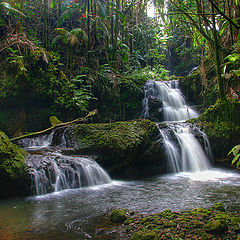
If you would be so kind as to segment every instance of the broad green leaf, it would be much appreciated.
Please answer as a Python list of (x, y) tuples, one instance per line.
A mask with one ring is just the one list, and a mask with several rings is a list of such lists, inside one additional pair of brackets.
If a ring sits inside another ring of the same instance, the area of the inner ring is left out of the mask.
[(227, 26), (229, 26), (229, 21), (226, 20), (223, 24), (222, 27), (221, 31), (219, 33), (220, 37), (222, 35), (225, 30), (226, 30)]
[(240, 77), (240, 69), (236, 70), (231, 70), (230, 72), (235, 74), (236, 76)]
[(237, 156), (238, 152), (240, 152), (240, 145), (236, 145), (235, 147), (231, 149), (231, 150), (228, 154), (229, 156), (232, 152), (234, 156)]
[(238, 53), (234, 53), (230, 55), (225, 58), (226, 59), (233, 63), (235, 63), (235, 62), (240, 60), (240, 54)]
[(56, 0), (52, 0), (52, 1), (50, 6), (53, 10), (56, 5)]
[(240, 153), (236, 155), (232, 161), (232, 165), (236, 163), (238, 160), (239, 162), (237, 163), (237, 167), (239, 167), (240, 164)]

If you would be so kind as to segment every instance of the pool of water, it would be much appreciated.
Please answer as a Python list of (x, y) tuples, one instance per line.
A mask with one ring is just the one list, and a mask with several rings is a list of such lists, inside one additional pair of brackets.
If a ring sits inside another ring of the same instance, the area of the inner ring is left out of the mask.
[(189, 209), (197, 207), (209, 207), (217, 202), (221, 202), (227, 206), (232, 211), (240, 211), (240, 176), (239, 172), (220, 169), (212, 169), (208, 171), (197, 173), (181, 173), (156, 177), (139, 181), (113, 181), (112, 183), (94, 187), (68, 190), (36, 197), (31, 197), (23, 199), (12, 199), (0, 201), (0, 240), (62, 240), (97, 239), (95, 235), (96, 225), (101, 224), (106, 213), (115, 208), (127, 208), (131, 210), (143, 213), (153, 213), (161, 211), (168, 208), (175, 211)]

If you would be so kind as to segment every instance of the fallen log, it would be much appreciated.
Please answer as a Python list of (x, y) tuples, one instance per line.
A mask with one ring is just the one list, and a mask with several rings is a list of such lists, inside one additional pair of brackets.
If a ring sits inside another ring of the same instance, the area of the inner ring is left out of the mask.
[(90, 118), (97, 114), (97, 110), (96, 109), (90, 112), (84, 117), (80, 118), (67, 122), (58, 124), (54, 126), (48, 128), (41, 131), (30, 133), (25, 134), (14, 138), (10, 139), (10, 141), (15, 141), (29, 137), (37, 136), (46, 133), (48, 133), (55, 129), (60, 128), (64, 128), (72, 124), (77, 123), (83, 123), (89, 120), (89, 118)]

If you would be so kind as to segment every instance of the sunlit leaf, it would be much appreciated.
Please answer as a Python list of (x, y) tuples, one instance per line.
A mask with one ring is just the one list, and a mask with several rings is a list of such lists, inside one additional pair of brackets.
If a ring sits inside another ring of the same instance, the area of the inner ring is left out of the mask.
[(54, 31), (59, 34), (61, 35), (65, 35), (69, 34), (69, 32), (63, 28), (55, 28)]
[(9, 3), (5, 2), (1, 2), (0, 4), (8, 10), (21, 15), (25, 17), (26, 17), (22, 12), (12, 7)]

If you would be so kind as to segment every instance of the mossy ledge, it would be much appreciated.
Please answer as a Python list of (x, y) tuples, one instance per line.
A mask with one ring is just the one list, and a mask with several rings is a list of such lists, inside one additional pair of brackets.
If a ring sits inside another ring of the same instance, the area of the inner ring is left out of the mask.
[[(225, 211), (225, 207), (221, 203), (213, 204), (213, 207), (207, 208), (196, 208), (191, 210), (176, 212), (167, 209), (162, 212), (150, 215), (137, 213), (130, 215), (124, 210), (126, 219), (122, 225), (109, 225), (109, 229), (115, 229), (125, 235), (123, 239), (140, 240), (177, 239), (175, 240), (186, 239), (188, 240), (193, 239), (228, 239), (235, 240), (240, 239), (240, 215), (236, 212), (229, 212)], [(117, 212), (118, 211), (123, 212), (122, 210), (112, 210)]]
[(11, 143), (7, 136), (0, 130), (0, 184), (1, 186), (0, 197), (6, 197), (26, 195), (30, 193), (30, 180), (28, 168), (25, 160), (28, 154), (24, 150), (20, 148), (16, 145)]
[(134, 120), (132, 121), (96, 124), (81, 124), (70, 127), (70, 136), (67, 138), (71, 138), (74, 144), (72, 144), (74, 151), (83, 154), (88, 154), (97, 155), (97, 160), (101, 166), (105, 168), (113, 177), (135, 178), (149, 176), (159, 173), (164, 170), (164, 164), (158, 164), (161, 159), (161, 154), (156, 154), (157, 148), (154, 144), (156, 144), (156, 140), (159, 133), (156, 124), (148, 120)]
[(210, 143), (212, 147), (213, 153), (217, 160), (217, 163), (228, 166), (230, 166), (232, 157), (228, 159), (227, 158), (228, 153), (235, 145), (239, 144), (240, 140), (240, 124), (239, 120), (240, 106), (240, 102), (236, 100), (231, 99), (225, 100), (218, 99), (215, 104), (210, 106), (200, 117), (196, 119), (192, 119), (187, 122), (189, 122), (198, 124), (204, 131), (207, 135), (209, 139)]

